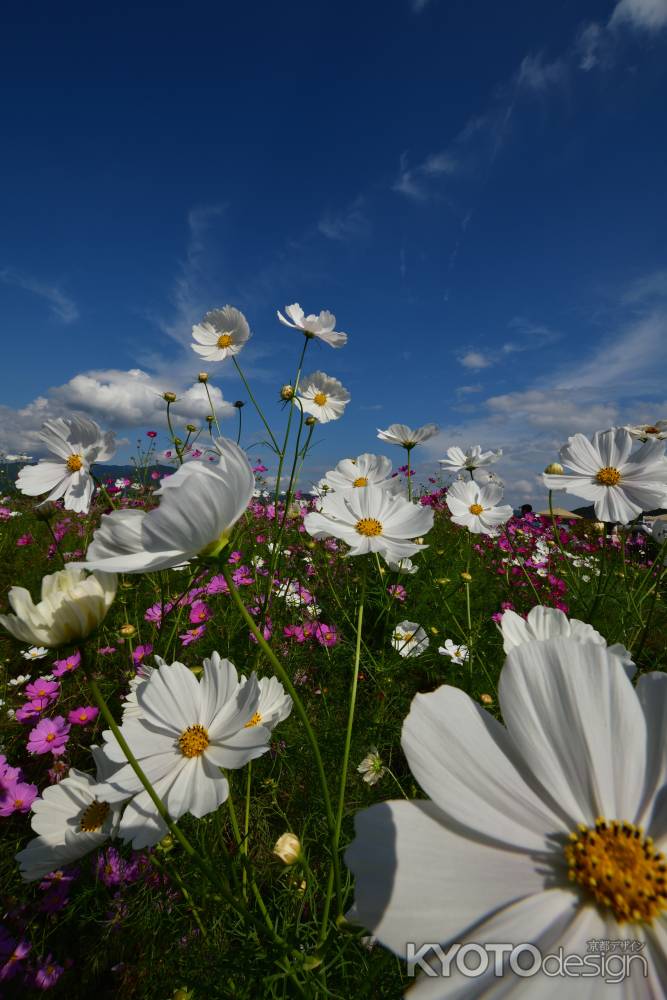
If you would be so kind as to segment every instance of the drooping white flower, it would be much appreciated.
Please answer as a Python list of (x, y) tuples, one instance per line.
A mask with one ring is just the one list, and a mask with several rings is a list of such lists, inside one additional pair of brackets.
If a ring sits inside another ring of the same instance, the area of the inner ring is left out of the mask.
[(411, 559), (405, 557), (398, 560), (386, 559), (387, 563), (390, 570), (409, 575), (415, 575), (418, 571), (418, 566), (414, 565)]
[(207, 361), (220, 361), (239, 353), (252, 334), (244, 314), (234, 307), (227, 305), (222, 308), (212, 310), (206, 313), (201, 323), (193, 326), (192, 333), (195, 343), (190, 345), (193, 350)]
[[(188, 811), (199, 818), (218, 808), (228, 797), (229, 785), (220, 768), (237, 769), (268, 750), (269, 727), (256, 723), (261, 691), (255, 674), (241, 684), (233, 663), (214, 653), (204, 662), (203, 679), (199, 683), (192, 672), (180, 662), (164, 663), (135, 689), (140, 713), (123, 722), (121, 732), (172, 818), (177, 819)], [(155, 844), (166, 833), (166, 827), (111, 732), (106, 730), (104, 752), (110, 761), (121, 766), (100, 789), (109, 802), (133, 796), (123, 812), (119, 834), (137, 849)]]
[(413, 429), (407, 425), (395, 423), (391, 425), (385, 430), (378, 429), (377, 437), (381, 440), (403, 447), (409, 450), (422, 443), (435, 435), (438, 431), (437, 425), (433, 424), (428, 424), (419, 428)]
[(450, 447), (447, 451), (447, 457), (438, 461), (443, 467), (443, 471), (451, 472), (470, 471), (495, 463), (502, 455), (502, 449), (492, 450), (483, 452), (480, 445), (475, 445), (464, 450), (458, 446)]
[[(259, 700), (256, 711), (247, 726), (252, 726), (260, 725), (271, 731), (281, 722), (285, 720), (291, 712), (293, 705), (291, 697), (285, 693), (284, 687), (275, 676), (258, 678), (258, 682), (260, 691)], [(248, 682), (244, 676), (240, 681), (241, 688)]]
[(391, 477), (392, 463), (387, 457), (364, 452), (355, 459), (343, 459), (337, 464), (335, 469), (327, 472), (321, 483), (338, 491), (365, 487), (371, 485), (380, 487), (392, 493), (399, 492), (403, 488), (398, 477)]
[(667, 420), (659, 420), (654, 424), (626, 425), (624, 429), (627, 430), (634, 439), (642, 441), (655, 440), (667, 440)]
[(85, 563), (74, 564), (112, 572), (139, 573), (175, 567), (201, 554), (213, 554), (226, 544), (230, 530), (248, 506), (254, 487), (254, 477), (245, 454), (235, 443), (220, 438), (216, 445), (220, 454), (218, 461), (204, 464), (194, 463), (184, 464), (172, 475), (162, 480), (156, 495), (160, 497), (160, 506), (148, 512), (137, 510), (117, 510), (103, 517), (88, 549)]
[[(57, 784), (47, 787), (32, 806), (31, 828), (38, 834), (15, 856), (20, 865), (22, 877), (27, 881), (41, 879), (51, 872), (74, 862), (100, 846), (109, 838), (115, 836), (119, 826), (122, 803), (110, 804), (98, 795), (98, 779), (89, 774), (71, 768), (65, 778)], [(97, 747), (91, 747), (98, 766), (98, 777), (109, 776), (112, 770)]]
[(340, 381), (320, 371), (316, 371), (310, 375), (302, 377), (295, 400), (298, 400), (303, 411), (317, 418), (320, 423), (326, 423), (340, 418), (351, 398), (350, 393), (345, 389)]
[(283, 325), (299, 330), (309, 338), (317, 338), (335, 348), (343, 347), (347, 341), (347, 333), (335, 332), (336, 316), (326, 310), (320, 312), (318, 316), (311, 314), (307, 316), (297, 302), (285, 307), (285, 312), (289, 318), (289, 321), (278, 309), (277, 314), (279, 320)]
[(472, 533), (495, 534), (501, 525), (508, 521), (513, 512), (512, 507), (508, 505), (497, 506), (503, 495), (502, 489), (496, 482), (481, 486), (473, 481), (463, 482), (456, 482), (449, 488), (445, 499), (452, 516), (452, 521), (460, 526), (467, 527)]
[(530, 610), (526, 620), (512, 610), (506, 610), (501, 617), (499, 625), (503, 638), (503, 647), (506, 654), (512, 649), (525, 642), (538, 641), (560, 636), (584, 643), (593, 643), (606, 648), (609, 653), (617, 658), (630, 678), (634, 676), (636, 668), (629, 651), (620, 642), (607, 647), (606, 639), (589, 624), (576, 619), (569, 619), (561, 610), (538, 605)]
[[(402, 746), (413, 774), (431, 800), (382, 802), (356, 814), (356, 838), (346, 853), (346, 862), (356, 878), (355, 903), (348, 917), (360, 923), (397, 955), (406, 959), (409, 945), (438, 943), (445, 952), (451, 944), (530, 943), (544, 954), (587, 955), (589, 941), (635, 940), (647, 961), (628, 968), (623, 994), (641, 1000), (664, 995), (667, 954), (667, 898), (664, 881), (667, 828), (665, 813), (667, 674), (642, 675), (635, 691), (616, 657), (599, 645), (556, 638), (512, 648), (500, 677), (499, 700), (504, 726), (457, 688), (448, 685), (415, 697), (403, 727)], [(446, 977), (431, 952), (437, 976), (421, 975), (409, 995), (416, 1000), (533, 996), (560, 997), (563, 983), (541, 975), (528, 981), (510, 965), (510, 950), (491, 955), (487, 968), (473, 979), (464, 977), (453, 962)], [(581, 983), (576, 995), (591, 996), (591, 982)], [(600, 996), (608, 987), (600, 980)]]
[(447, 639), (443, 646), (438, 647), (438, 653), (449, 657), (453, 664), (461, 665), (468, 659), (469, 651), (465, 645), (455, 644), (451, 639)]
[(402, 657), (415, 657), (424, 652), (429, 645), (429, 639), (424, 629), (418, 623), (412, 622), (406, 620), (395, 626), (391, 638), (392, 645)]
[(99, 572), (88, 575), (83, 569), (70, 563), (65, 569), (43, 577), (41, 585), (41, 599), (38, 604), (33, 603), (30, 593), (24, 587), (11, 587), (8, 596), (9, 603), (15, 613), (10, 615), (0, 615), (0, 624), (19, 640), (50, 648), (85, 639), (103, 621), (116, 595), (117, 580), (113, 574)]
[(116, 449), (114, 431), (103, 433), (95, 421), (84, 417), (50, 419), (44, 423), (38, 436), (58, 460), (40, 460), (36, 466), (25, 466), (20, 470), (16, 483), (18, 489), (25, 495), (36, 496), (49, 492), (43, 503), (63, 498), (65, 508), (80, 513), (88, 512), (94, 488), (90, 468), (96, 462), (105, 461), (112, 457)]
[(362, 774), (364, 782), (372, 786), (378, 783), (387, 772), (387, 768), (383, 764), (377, 748), (373, 746), (357, 768), (358, 773)]
[(364, 489), (330, 493), (321, 501), (321, 510), (308, 513), (304, 519), (305, 530), (315, 538), (333, 537), (341, 539), (350, 546), (349, 557), (376, 551), (387, 560), (396, 561), (413, 555), (426, 546), (409, 540), (427, 533), (433, 525), (433, 510), (428, 507), (414, 504), (400, 496), (392, 496), (379, 486), (369, 486)]
[(613, 428), (594, 434), (591, 442), (584, 434), (574, 434), (560, 450), (560, 462), (572, 470), (572, 474), (555, 475), (543, 473), (544, 485), (550, 490), (561, 490), (593, 502), (596, 516), (600, 521), (627, 523), (643, 511), (662, 506), (667, 503), (667, 461), (664, 454), (666, 444), (658, 440), (648, 440), (632, 455), (633, 438), (626, 428)]

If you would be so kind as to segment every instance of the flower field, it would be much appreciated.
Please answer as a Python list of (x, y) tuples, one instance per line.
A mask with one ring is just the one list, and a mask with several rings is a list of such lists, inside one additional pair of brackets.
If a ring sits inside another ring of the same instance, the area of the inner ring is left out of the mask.
[[(414, 475), (420, 447), (438, 428), (392, 424), (313, 484), (302, 473), (317, 434), (343, 415), (351, 396), (336, 376), (303, 368), (311, 354), (347, 346), (331, 312), (308, 317), (296, 303), (277, 315), (296, 351), (288, 381), (272, 400), (258, 400), (239, 360), (251, 332), (245, 316), (231, 306), (211, 311), (193, 330), (193, 350), (210, 369), (197, 380), (212, 409), (203, 426), (181, 424), (176, 396), (165, 391), (165, 426), (148, 434), (129, 478), (109, 479), (102, 464), (114, 456), (114, 437), (83, 415), (47, 421), (41, 434), (47, 459), (3, 467), (0, 525), (0, 821), (2, 880), (0, 996), (183, 998), (426, 998), (591, 995), (614, 989), (603, 967), (591, 984), (555, 979), (521, 964), (528, 954), (609, 957), (589, 942), (624, 942), (622, 975), (624, 996), (659, 997), (667, 989), (667, 727), (666, 585), (667, 522), (649, 514), (667, 506), (666, 423), (572, 436), (543, 473), (549, 511), (514, 513), (492, 468), (502, 456), (477, 444), (450, 447), (436, 470)], [(239, 370), (238, 426), (222, 435), (209, 387), (220, 363)], [(242, 405), (256, 409), (266, 441), (244, 447)], [(555, 512), (565, 496), (594, 506), (595, 521)], [(485, 965), (482, 948), (509, 947)]]

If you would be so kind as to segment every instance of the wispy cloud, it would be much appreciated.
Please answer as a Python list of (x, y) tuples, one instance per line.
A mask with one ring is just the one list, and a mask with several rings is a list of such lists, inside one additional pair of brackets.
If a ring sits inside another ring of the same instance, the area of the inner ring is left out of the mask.
[(433, 195), (433, 189), (430, 182), (435, 179), (456, 174), (461, 171), (461, 165), (452, 153), (444, 150), (429, 155), (420, 163), (413, 167), (409, 166), (408, 152), (403, 153), (400, 158), (398, 175), (393, 185), (393, 190), (415, 201), (426, 201)]
[(345, 209), (339, 213), (326, 212), (318, 223), (318, 231), (328, 239), (342, 242), (367, 238), (371, 232), (371, 223), (365, 212), (365, 199), (360, 195)]
[(609, 22), (611, 29), (628, 24), (635, 28), (651, 32), (659, 31), (667, 27), (667, 0), (621, 0), (616, 5)]
[(62, 291), (57, 285), (45, 283), (31, 276), (8, 267), (0, 270), (0, 281), (7, 285), (16, 287), (33, 294), (46, 301), (53, 315), (63, 323), (68, 324), (76, 321), (80, 315), (78, 307), (74, 301), (66, 295)]
[(465, 368), (475, 371), (484, 369), (489, 367), (495, 362), (491, 356), (480, 351), (475, 351), (471, 350), (458, 357), (459, 363)]

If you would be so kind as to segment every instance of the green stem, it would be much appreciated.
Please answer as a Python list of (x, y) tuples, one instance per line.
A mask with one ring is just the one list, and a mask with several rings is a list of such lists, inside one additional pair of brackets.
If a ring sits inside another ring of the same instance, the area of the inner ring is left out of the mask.
[(262, 411), (253, 394), (240, 366), (233, 355), (232, 360), (248, 394), (266, 430), (270, 437), (276, 453), (279, 451), (276, 439)]
[(411, 472), (411, 448), (407, 448), (407, 476), (408, 496), (408, 500), (412, 500)]
[(247, 625), (272, 666), (276, 674), (291, 697), (297, 714), (303, 724), (314, 758), (323, 797), (332, 850), (332, 860), (334, 871), (337, 899), (342, 910), (342, 894), (339, 859), (336, 848), (336, 824), (324, 767), (317, 739), (304, 706), (288, 674), (258, 628), (254, 620), (247, 610), (232, 578), (228, 565), (222, 562), (221, 569), (231, 595)]
[(216, 427), (219, 436), (221, 432), (217, 416), (213, 403), (209, 388), (207, 382), (204, 382), (204, 385), (211, 411)]

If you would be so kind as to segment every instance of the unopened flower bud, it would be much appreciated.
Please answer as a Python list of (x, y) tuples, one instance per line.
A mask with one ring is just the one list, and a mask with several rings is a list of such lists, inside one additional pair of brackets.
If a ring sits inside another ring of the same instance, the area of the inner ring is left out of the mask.
[(120, 635), (124, 637), (133, 637), (136, 633), (136, 628), (132, 624), (128, 623), (121, 626), (119, 630)]
[(171, 403), (176, 402), (177, 397), (175, 393), (171, 392), (163, 392), (163, 398), (166, 402)]
[(171, 850), (174, 846), (174, 840), (171, 834), (167, 834), (160, 840), (157, 846), (161, 850), (166, 852)]
[(206, 415), (206, 421), (210, 424), (211, 424), (215, 421), (215, 417), (211, 414)]
[(245, 402), (241, 400), (238, 400), (233, 403), (234, 408), (241, 409), (245, 406)]
[(182, 438), (178, 437), (174, 437), (173, 440), (174, 445), (177, 447), (183, 444)]
[(198, 381), (203, 384), (207, 382), (209, 377), (208, 373), (206, 372), (200, 372), (198, 375)]
[(462, 572), (461, 575), (461, 579), (466, 583), (470, 583), (472, 580), (472, 576), (470, 573), (466, 572)]
[(185, 428), (188, 432), (193, 433), (197, 431), (197, 426), (191, 423), (188, 423)]
[(285, 865), (292, 865), (298, 861), (301, 854), (301, 844), (299, 839), (295, 834), (287, 832), (279, 837), (274, 846), (273, 852)]
[(35, 517), (36, 517), (40, 520), (47, 521), (58, 512), (58, 507), (52, 501), (48, 501), (35, 508), (33, 512)]
[(306, 418), (305, 423), (306, 426), (313, 426), (316, 424), (317, 420), (314, 416), (311, 415)]
[(488, 705), (492, 704), (493, 700), (492, 696), (486, 693), (480, 694), (480, 700), (483, 704)]
[(606, 527), (605, 523), (601, 521), (593, 522), (593, 530), (600, 534), (604, 534)]
[(564, 475), (564, 468), (560, 463), (556, 462), (551, 462), (544, 470), (544, 474), (557, 475)]
[(294, 395), (294, 389), (292, 385), (288, 384), (283, 385), (280, 391), (280, 396), (282, 399), (287, 401), (292, 399)]

